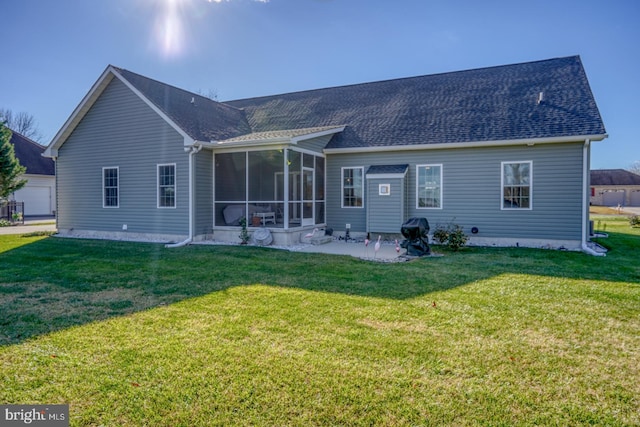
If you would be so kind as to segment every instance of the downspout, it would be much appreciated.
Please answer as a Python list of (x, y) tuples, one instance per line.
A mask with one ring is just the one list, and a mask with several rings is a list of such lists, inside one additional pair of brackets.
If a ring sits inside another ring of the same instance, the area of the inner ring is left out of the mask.
[(178, 248), (189, 244), (193, 241), (194, 231), (193, 217), (194, 209), (194, 196), (193, 157), (204, 147), (200, 144), (195, 144), (184, 148), (189, 154), (189, 179), (188, 183), (189, 191), (189, 214), (188, 212), (189, 220), (189, 232), (188, 237), (184, 241), (172, 244), (166, 244), (165, 248)]
[(581, 247), (582, 251), (588, 254), (596, 256), (606, 256), (606, 254), (597, 252), (590, 248), (587, 243), (589, 230), (588, 226), (589, 216), (589, 193), (590, 159), (589, 160), (590, 139), (586, 139), (583, 146), (583, 186), (582, 190), (583, 196), (582, 223), (582, 228)]
[(57, 169), (58, 162), (57, 164), (58, 155), (51, 157), (54, 162), (54, 175), (55, 173), (54, 181), (55, 189), (54, 193), (55, 199), (55, 207), (54, 205), (55, 211), (55, 220), (56, 230), (60, 229), (59, 228), (58, 201), (58, 187), (59, 189), (58, 180), (58, 167)]

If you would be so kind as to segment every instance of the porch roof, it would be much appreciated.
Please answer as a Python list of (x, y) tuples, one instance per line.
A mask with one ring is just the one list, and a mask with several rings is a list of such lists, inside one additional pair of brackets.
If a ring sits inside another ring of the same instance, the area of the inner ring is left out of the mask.
[(212, 143), (221, 146), (243, 146), (258, 145), (276, 143), (290, 143), (294, 144), (298, 142), (326, 135), (339, 133), (343, 131), (345, 126), (322, 126), (320, 127), (315, 127), (295, 129), (275, 130), (271, 131), (255, 132), (226, 139), (217, 141), (212, 141)]

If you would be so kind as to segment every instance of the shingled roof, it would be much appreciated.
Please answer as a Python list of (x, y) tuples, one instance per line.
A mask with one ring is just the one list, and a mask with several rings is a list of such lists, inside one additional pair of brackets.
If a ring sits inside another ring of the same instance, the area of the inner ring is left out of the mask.
[(404, 174), (407, 172), (409, 165), (407, 164), (401, 164), (397, 165), (374, 165), (369, 167), (365, 175), (375, 175), (396, 174)]
[[(344, 132), (333, 137), (326, 148), (346, 148), (491, 141), (597, 135), (605, 135), (605, 129), (579, 57), (574, 56), (541, 61), (337, 87), (224, 102), (231, 106), (243, 109), (253, 132), (262, 132), (309, 127), (346, 125)], [(543, 101), (538, 102), (541, 92)]]
[(109, 66), (49, 145), (45, 154), (55, 157), (58, 150), (116, 73), (151, 103), (179, 129), (194, 141), (242, 144), (257, 144), (276, 136), (295, 138), (298, 130), (304, 134), (313, 129), (332, 129), (336, 131), (325, 149), (373, 149), (420, 145), (495, 142), (544, 139), (550, 143), (558, 140), (605, 139), (606, 132), (579, 56), (573, 56), (533, 62), (359, 84), (223, 102), (218, 102), (199, 95), (114, 66)]
[(640, 175), (631, 172), (623, 169), (602, 169), (598, 170), (590, 170), (590, 181), (592, 186), (619, 186), (640, 185)]
[(13, 144), (16, 158), (18, 159), (21, 165), (26, 167), (26, 174), (43, 175), (55, 175), (55, 167), (54, 160), (41, 156), (45, 149), (46, 148), (17, 132), (13, 131), (10, 141)]
[(118, 67), (113, 67), (130, 83), (170, 118), (193, 139), (199, 141), (221, 140), (231, 138), (250, 133), (251, 130), (243, 112), (233, 107), (196, 94), (146, 77)]

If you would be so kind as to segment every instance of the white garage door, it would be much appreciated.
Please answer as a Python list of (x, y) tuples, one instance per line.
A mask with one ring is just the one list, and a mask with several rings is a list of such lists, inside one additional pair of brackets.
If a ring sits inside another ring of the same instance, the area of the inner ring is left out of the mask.
[(625, 192), (621, 191), (615, 192), (612, 191), (603, 193), (603, 206), (612, 206), (623, 205), (624, 203)]
[(15, 201), (24, 201), (25, 207), (25, 215), (49, 215), (52, 213), (51, 202), (51, 187), (31, 186), (20, 190), (15, 193)]
[(637, 190), (630, 193), (630, 206), (632, 206), (636, 207), (640, 206), (640, 190)]

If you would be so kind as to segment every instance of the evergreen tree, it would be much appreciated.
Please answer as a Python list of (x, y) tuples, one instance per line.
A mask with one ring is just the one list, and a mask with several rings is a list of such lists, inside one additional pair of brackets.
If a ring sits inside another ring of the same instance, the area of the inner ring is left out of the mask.
[(5, 126), (5, 123), (0, 123), (0, 201), (6, 200), (10, 194), (20, 189), (27, 183), (27, 179), (19, 179), (20, 175), (25, 174), (26, 168), (20, 165), (19, 161), (15, 156), (15, 151), (13, 146), (10, 141), (12, 133), (9, 128)]

